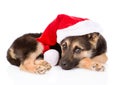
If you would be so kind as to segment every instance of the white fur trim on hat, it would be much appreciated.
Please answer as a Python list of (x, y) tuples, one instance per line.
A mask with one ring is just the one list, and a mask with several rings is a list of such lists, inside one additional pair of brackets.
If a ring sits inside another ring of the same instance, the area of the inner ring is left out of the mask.
[(59, 52), (57, 50), (51, 49), (47, 51), (44, 53), (44, 60), (46, 61), (53, 66), (54, 66), (58, 63), (59, 57)]
[(98, 25), (100, 24), (94, 22), (90, 20), (84, 20), (86, 21), (79, 22), (74, 25), (70, 26), (69, 27), (58, 30), (57, 31), (57, 42), (59, 43), (64, 39), (67, 37), (72, 36), (78, 36), (87, 34), (95, 32), (97, 32), (101, 33), (102, 32), (102, 28)]

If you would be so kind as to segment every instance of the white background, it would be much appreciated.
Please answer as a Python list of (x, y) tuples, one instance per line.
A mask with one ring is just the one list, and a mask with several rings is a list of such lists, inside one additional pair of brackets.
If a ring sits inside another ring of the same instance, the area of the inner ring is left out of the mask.
[[(120, 40), (119, 35), (120, 37), (120, 30), (119, 32), (120, 26), (120, 4), (119, 0), (0, 0), (0, 85), (52, 85), (82, 85), (120, 85), (120, 54), (119, 56), (120, 50)], [(68, 71), (63, 70), (59, 67), (53, 67), (47, 74), (43, 75), (35, 75), (20, 71), (19, 68), (13, 66), (8, 63), (6, 59), (6, 52), (9, 47), (14, 40), (18, 37), (23, 34), (32, 32), (33, 33), (38, 32), (42, 32), (49, 23), (60, 13), (63, 13), (75, 16), (89, 18), (99, 23), (103, 28), (103, 34), (107, 41), (108, 45), (108, 49), (107, 54), (109, 58), (109, 59), (106, 65), (106, 69), (105, 72), (95, 72), (82, 69), (75, 69)]]

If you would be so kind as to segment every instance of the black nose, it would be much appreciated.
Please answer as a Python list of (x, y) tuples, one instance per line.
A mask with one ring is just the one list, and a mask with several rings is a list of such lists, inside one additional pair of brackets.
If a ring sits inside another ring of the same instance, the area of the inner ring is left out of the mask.
[(66, 67), (68, 66), (66, 61), (62, 61), (64, 62), (61, 62), (61, 66)]
[(79, 60), (75, 59), (71, 60), (73, 61), (67, 60), (62, 60), (61, 58), (60, 63), (60, 67), (61, 65), (62, 69), (69, 70), (75, 67), (76, 67), (77, 64), (78, 66)]
[(63, 69), (67, 70), (72, 69), (71, 66), (72, 65), (68, 62), (66, 61), (62, 61), (61, 60), (60, 65), (62, 68)]

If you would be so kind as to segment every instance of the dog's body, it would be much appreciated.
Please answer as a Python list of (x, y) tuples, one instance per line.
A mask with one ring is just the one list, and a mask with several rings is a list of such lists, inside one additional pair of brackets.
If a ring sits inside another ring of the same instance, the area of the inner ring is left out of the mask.
[[(68, 37), (63, 40), (60, 45), (59, 47), (59, 44), (55, 44), (57, 45), (50, 47), (53, 49), (55, 49), (59, 51), (61, 56), (60, 63), (59, 63), (62, 68), (68, 70), (66, 69), (71, 69), (75, 67), (84, 68), (99, 71), (104, 70), (103, 64), (107, 61), (107, 58), (105, 54), (107, 48), (105, 39), (98, 33), (92, 33), (90, 34), (85, 35), (81, 36), (78, 36)], [(8, 50), (7, 54), (7, 58), (10, 63), (17, 66), (20, 66), (21, 70), (27, 71), (35, 73), (43, 73), (50, 69), (51, 67), (51, 65), (45, 61), (43, 59), (43, 54), (42, 56), (43, 50), (43, 45), (40, 43), (36, 41), (36, 37), (37, 38), (42, 34), (36, 34), (32, 33), (34, 34), (26, 34), (16, 39)], [(61, 55), (61, 51), (62, 49), (62, 53)], [(61, 45), (61, 49), (60, 47)]]
[[(13, 65), (19, 66), (21, 70), (28, 71), (34, 73), (44, 73), (51, 68), (51, 65), (45, 61), (43, 59), (43, 46), (42, 44), (37, 42), (36, 39), (37, 38), (42, 35), (40, 34), (42, 33), (28, 33), (30, 34), (26, 34), (16, 39), (10, 47), (7, 52), (7, 60)], [(61, 53), (61, 49), (59, 45), (59, 44), (56, 43), (56, 45), (50, 47), (51, 49), (55, 49)], [(60, 54), (59, 56), (61, 56)]]

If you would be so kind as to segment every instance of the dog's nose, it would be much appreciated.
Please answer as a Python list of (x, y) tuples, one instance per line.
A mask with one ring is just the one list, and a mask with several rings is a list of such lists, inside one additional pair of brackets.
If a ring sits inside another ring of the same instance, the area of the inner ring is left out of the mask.
[(69, 62), (64, 61), (63, 60), (60, 64), (63, 69), (67, 70), (71, 69), (68, 63)]
[(72, 62), (69, 60), (61, 60), (60, 62), (60, 66), (63, 68), (61, 69), (69, 70), (77, 66), (75, 65), (78, 65), (79, 61), (78, 59), (74, 59)]
[(67, 63), (68, 62), (64, 61), (60, 64), (62, 64), (62, 66), (67, 67)]

